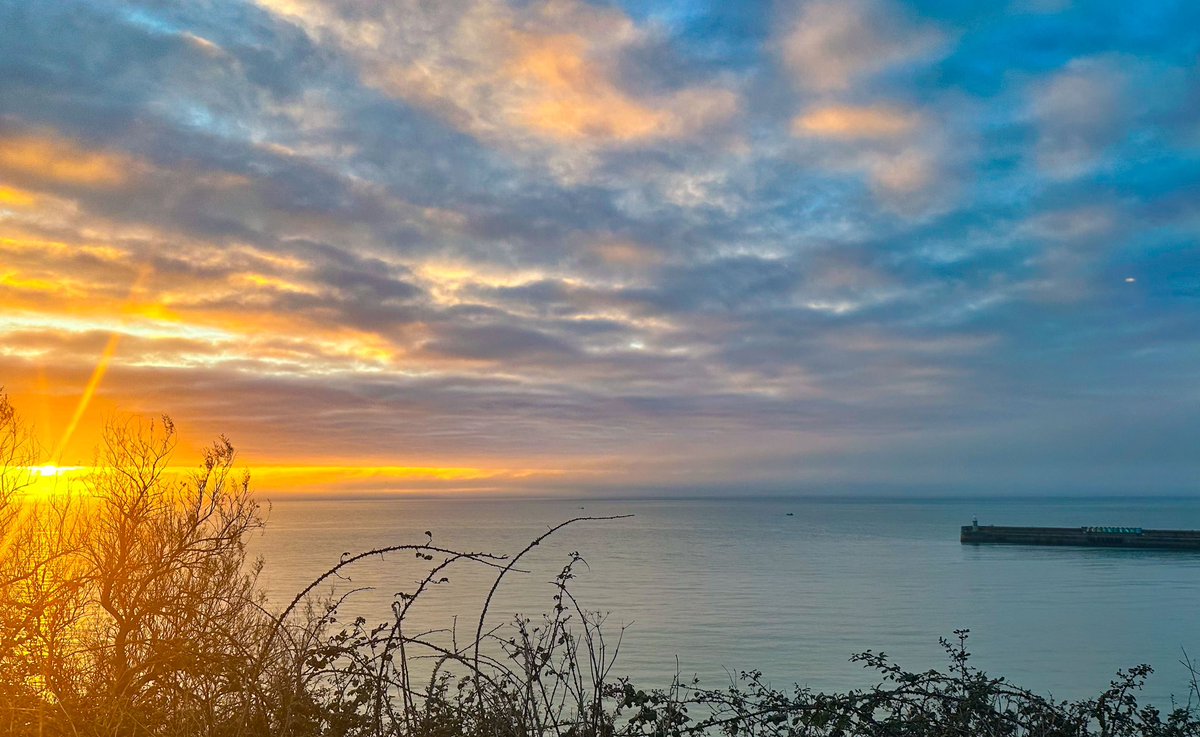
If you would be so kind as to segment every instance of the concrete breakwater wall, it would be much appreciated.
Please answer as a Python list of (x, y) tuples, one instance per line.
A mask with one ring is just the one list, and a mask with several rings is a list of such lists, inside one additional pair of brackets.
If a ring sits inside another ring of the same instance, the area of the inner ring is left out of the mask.
[(1128, 527), (1020, 527), (971, 524), (961, 528), (960, 540), (964, 544), (999, 544), (1055, 546), (1107, 547), (1157, 549), (1200, 550), (1200, 531), (1186, 530), (1156, 530)]

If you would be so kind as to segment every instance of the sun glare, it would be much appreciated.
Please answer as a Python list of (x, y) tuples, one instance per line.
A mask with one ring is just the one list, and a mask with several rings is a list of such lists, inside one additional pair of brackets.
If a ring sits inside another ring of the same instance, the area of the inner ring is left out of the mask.
[(27, 495), (40, 496), (62, 493), (69, 491), (78, 472), (85, 470), (84, 466), (62, 466), (51, 463), (45, 463), (40, 465), (28, 467), (29, 483), (24, 490)]

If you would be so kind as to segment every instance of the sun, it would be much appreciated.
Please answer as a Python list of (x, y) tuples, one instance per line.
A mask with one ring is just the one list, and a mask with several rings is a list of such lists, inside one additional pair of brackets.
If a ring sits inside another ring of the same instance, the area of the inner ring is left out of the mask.
[(62, 476), (79, 470), (80, 466), (61, 466), (50, 463), (47, 463), (42, 465), (30, 467), (30, 472), (37, 476), (44, 478), (50, 478)]
[[(19, 486), (22, 495), (32, 497), (39, 497), (67, 492), (75, 484), (77, 472), (85, 470), (83, 466), (62, 466), (52, 462), (48, 462), (38, 465), (23, 466), (24, 476)], [(4, 547), (0, 542), (0, 548)]]
[(86, 471), (85, 467), (79, 466), (63, 466), (50, 462), (39, 465), (26, 467), (28, 474), (28, 483), (24, 489), (24, 493), (35, 496), (51, 495), (67, 492), (73, 485), (79, 472)]

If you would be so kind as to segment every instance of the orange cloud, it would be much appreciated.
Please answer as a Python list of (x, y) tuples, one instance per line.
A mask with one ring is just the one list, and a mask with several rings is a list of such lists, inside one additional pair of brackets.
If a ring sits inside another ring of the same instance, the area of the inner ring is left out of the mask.
[(253, 273), (236, 274), (232, 280), (234, 283), (254, 288), (301, 294), (313, 295), (317, 293), (315, 289), (306, 285), (297, 283), (277, 276)]
[(325, 489), (363, 488), (401, 491), (407, 488), (456, 490), (462, 485), (477, 486), (482, 482), (499, 483), (561, 476), (564, 472), (556, 469), (411, 466), (336, 465), (332, 466), (256, 466), (252, 470), (256, 486), (273, 491), (311, 491)]
[[(565, 474), (563, 470), (535, 468), (496, 468), (448, 466), (296, 465), (254, 465), (248, 467), (254, 488), (261, 493), (318, 493), (327, 491), (436, 492), (483, 491), (521, 488), (518, 483), (556, 478)], [(22, 491), (29, 495), (41, 496), (69, 493), (81, 489), (88, 476), (96, 470), (91, 465), (63, 466), (47, 463), (27, 468), (30, 484)], [(187, 479), (194, 471), (194, 466), (174, 465), (164, 469), (169, 478)]]
[(64, 290), (62, 283), (43, 279), (23, 277), (11, 271), (0, 273), (0, 287), (29, 292), (50, 293), (56, 293)]
[(0, 206), (29, 207), (36, 203), (36, 197), (30, 193), (20, 189), (0, 185)]
[(920, 115), (891, 107), (869, 106), (860, 107), (835, 105), (817, 109), (796, 117), (791, 125), (793, 134), (799, 136), (805, 135), (846, 139), (865, 139), (892, 138), (912, 133), (920, 124)]
[(576, 34), (542, 37), (525, 34), (517, 41), (518, 55), (507, 70), (516, 84), (532, 91), (528, 99), (518, 105), (514, 112), (517, 119), (529, 127), (552, 137), (563, 139), (599, 138), (625, 141), (653, 136), (679, 126), (669, 113), (639, 104), (621, 93), (584, 57), (585, 41)]
[(52, 134), (20, 135), (0, 138), (0, 172), (57, 183), (94, 186), (120, 184), (137, 165), (130, 158), (122, 155), (86, 150), (71, 140)]
[(662, 137), (676, 137), (685, 135), (711, 122), (730, 117), (737, 109), (737, 98), (727, 90), (694, 88), (653, 100), (639, 101), (618, 89), (603, 65), (588, 57), (589, 41), (578, 34), (540, 34), (514, 33), (513, 58), (503, 71), (507, 81), (521, 94), (509, 115), (514, 122), (542, 135), (556, 139), (624, 142)]

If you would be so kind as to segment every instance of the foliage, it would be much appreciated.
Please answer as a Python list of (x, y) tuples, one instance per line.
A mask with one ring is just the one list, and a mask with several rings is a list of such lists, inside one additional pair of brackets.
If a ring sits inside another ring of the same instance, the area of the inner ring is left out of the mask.
[[(96, 469), (80, 493), (42, 498), (23, 495), (37, 452), (30, 435), (0, 390), (0, 734), (10, 735), (371, 737), (669, 737), (686, 735), (843, 736), (967, 735), (1076, 737), (1200, 737), (1200, 718), (1191, 703), (1199, 694), (1193, 678), (1187, 702), (1165, 714), (1136, 700), (1150, 669), (1142, 665), (1121, 673), (1095, 700), (1054, 702), (971, 667), (965, 630), (945, 642), (947, 669), (908, 673), (880, 653), (865, 652), (853, 658), (876, 674), (877, 686), (838, 694), (772, 688), (758, 672), (746, 672), (724, 689), (676, 681), (667, 688), (646, 690), (612, 674), (622, 634), (606, 637), (605, 616), (582, 608), (570, 589), (582, 557), (574, 552), (556, 576), (549, 611), (500, 625), (489, 622), (492, 598), (527, 553), (564, 526), (596, 518), (569, 519), (510, 557), (446, 549), (427, 540), (345, 555), (279, 611), (270, 611), (258, 585), (261, 562), (248, 558), (247, 541), (264, 524), (246, 475), (234, 473), (235, 448), (223, 437), (205, 450), (198, 470), (180, 475), (170, 464), (178, 435), (170, 420), (110, 424)], [(346, 578), (363, 560), (409, 555), (428, 570), (408, 591), (396, 592), (388, 620), (341, 619), (358, 589), (322, 599), (325, 584)], [(464, 567), (490, 573), (492, 583), (468, 638), (453, 629), (426, 631), (412, 625), (412, 607)]]
[[(109, 425), (96, 471), (87, 479), (83, 493), (6, 499), (13, 520), (5, 531), (5, 577), (0, 591), (5, 639), (0, 655), (4, 677), (3, 715), (14, 735), (35, 726), (43, 734), (217, 734), (241, 732), (228, 726), (231, 713), (250, 723), (264, 704), (256, 682), (257, 645), (269, 632), (256, 582), (258, 566), (246, 557), (247, 534), (261, 525), (258, 507), (249, 494), (249, 478), (233, 474), (234, 448), (223, 438), (204, 451), (201, 468), (180, 477), (168, 467), (177, 436), (173, 424), (166, 418), (156, 423), (126, 422)], [(22, 473), (20, 465), (5, 468), (8, 478)]]

